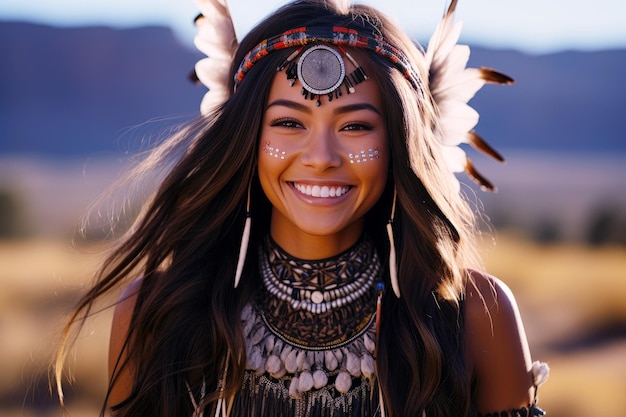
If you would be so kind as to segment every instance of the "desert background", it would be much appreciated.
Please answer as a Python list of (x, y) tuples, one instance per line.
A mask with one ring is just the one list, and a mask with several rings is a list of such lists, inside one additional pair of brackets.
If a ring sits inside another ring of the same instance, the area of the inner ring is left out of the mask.
[[(188, 83), (187, 76), (199, 56), (168, 28), (155, 26), (126, 29), (97, 26), (59, 28), (38, 23), (0, 20), (0, 308), (0, 417), (61, 416), (61, 411), (49, 380), (50, 363), (68, 312), (88, 286), (109, 244), (107, 222), (111, 205), (104, 205), (84, 234), (80, 233), (81, 220), (91, 204), (136, 161), (135, 155), (165, 137), (175, 125), (196, 116), (204, 88)], [(479, 169), (499, 187), (497, 194), (485, 194), (466, 184), (463, 189), (483, 215), (482, 255), (488, 271), (504, 280), (517, 296), (534, 358), (549, 363), (552, 375), (539, 391), (540, 405), (553, 417), (622, 416), (626, 407), (626, 178), (626, 140), (624, 133), (626, 49), (566, 50), (541, 53), (486, 47), (473, 45), (472, 63), (496, 67), (517, 80), (513, 87), (487, 87), (471, 102), (482, 114), (476, 130), (507, 157), (502, 166), (467, 150)], [(111, 311), (106, 309), (89, 321), (71, 355), (65, 384), (67, 408), (71, 416), (97, 416), (106, 388), (106, 355)]]

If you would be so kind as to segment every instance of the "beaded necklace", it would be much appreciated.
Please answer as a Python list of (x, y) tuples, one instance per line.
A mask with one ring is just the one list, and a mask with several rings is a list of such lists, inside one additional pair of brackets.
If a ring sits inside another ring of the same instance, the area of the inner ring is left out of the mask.
[(259, 250), (259, 264), (265, 288), (254, 302), (245, 307), (241, 316), (246, 342), (246, 375), (244, 385), (234, 400), (233, 411), (238, 415), (274, 415), (277, 410), (270, 407), (281, 409), (280, 415), (306, 416), (375, 416), (377, 405), (374, 352), (375, 348), (376, 290), (374, 282), (380, 280), (381, 264), (373, 243), (365, 236), (351, 248), (336, 257), (317, 261), (305, 261), (291, 257), (267, 237)]
[[(268, 238), (265, 245), (259, 249), (260, 269), (263, 282), (267, 291), (272, 295), (283, 301), (289, 302), (294, 309), (301, 309), (318, 314), (327, 312), (331, 308), (341, 307), (358, 299), (370, 290), (380, 271), (380, 262), (375, 251), (371, 252), (365, 251), (367, 244), (365, 240), (359, 241), (353, 250), (342, 253), (336, 258), (319, 261), (301, 261), (290, 256)], [(335, 282), (326, 282), (330, 276), (334, 278)], [(269, 254), (265, 248), (271, 249)]]

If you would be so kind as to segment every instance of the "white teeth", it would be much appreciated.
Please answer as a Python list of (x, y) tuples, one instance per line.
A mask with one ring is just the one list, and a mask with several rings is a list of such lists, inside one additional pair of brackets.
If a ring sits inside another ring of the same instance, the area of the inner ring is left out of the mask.
[(300, 192), (308, 196), (318, 197), (325, 198), (334, 197), (338, 197), (344, 194), (349, 190), (349, 186), (330, 186), (306, 185), (302, 184), (294, 183), (294, 187)]

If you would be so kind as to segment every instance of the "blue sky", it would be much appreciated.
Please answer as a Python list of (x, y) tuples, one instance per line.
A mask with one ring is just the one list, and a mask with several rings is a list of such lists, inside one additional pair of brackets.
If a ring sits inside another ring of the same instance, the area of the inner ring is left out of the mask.
[[(567, 49), (589, 50), (613, 48), (626, 48), (626, 0), (460, 0), (456, 18), (464, 23), (462, 40), (490, 47), (513, 48), (536, 53), (544, 53)], [(0, 20), (14, 20), (40, 22), (60, 26), (80, 26), (98, 24), (120, 27), (126, 27), (150, 24), (170, 25), (190, 46), (194, 30), (191, 21), (198, 11), (192, 0), (0, 0)], [(382, 10), (391, 16), (414, 38), (425, 44), (446, 7), (446, 0), (360, 0)], [(230, 0), (230, 5), (239, 36), (245, 33), (258, 19), (285, 2), (285, 0)]]

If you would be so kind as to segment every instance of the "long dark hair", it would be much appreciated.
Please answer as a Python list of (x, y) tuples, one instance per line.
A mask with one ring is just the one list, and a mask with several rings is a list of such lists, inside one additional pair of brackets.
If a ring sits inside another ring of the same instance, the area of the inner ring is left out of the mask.
[[(244, 373), (245, 343), (239, 318), (241, 310), (259, 286), (255, 249), (249, 251), (239, 288), (232, 288), (244, 219), (247, 188), (251, 184), (253, 223), (250, 245), (253, 249), (268, 232), (270, 206), (256, 179), (256, 162), (263, 109), (277, 67), (291, 50), (273, 52), (254, 66), (233, 95), (211, 115), (199, 118), (163, 148), (184, 150), (128, 235), (104, 262), (94, 287), (83, 297), (69, 322), (57, 361), (57, 377), (59, 381), (66, 351), (73, 334), (90, 314), (96, 301), (140, 275), (142, 279), (124, 353), (126, 360), (117, 363), (110, 385), (114, 384), (121, 370), (132, 364), (134, 384), (131, 396), (116, 411), (123, 417), (193, 415), (188, 386), (198, 395), (203, 383), (207, 389), (204, 404), (208, 411), (216, 406), (218, 383), (224, 369), (228, 368), (224, 395), (234, 395), (242, 384)], [(461, 305), (468, 267), (473, 266), (473, 216), (441, 162), (436, 137), (438, 127), (435, 107), (414, 90), (388, 61), (372, 53), (355, 51), (382, 92), (391, 154), (390, 173), (386, 191), (367, 216), (365, 227), (383, 255), (389, 251), (385, 230), (394, 191), (398, 194), (394, 230), (397, 248), (401, 298), (385, 291), (376, 360), (378, 376), (389, 416), (416, 416), (425, 411), (431, 417), (468, 416), (471, 400), (470, 379), (465, 365)], [(310, 0), (289, 3), (257, 26), (242, 41), (233, 62), (232, 74), (247, 52), (268, 36), (302, 25), (337, 25), (377, 31), (389, 42), (407, 53), (426, 80), (420, 53), (413, 43), (383, 16), (367, 6), (351, 6), (347, 13), (324, 1)], [(148, 161), (147, 165), (163, 164), (163, 157)]]

